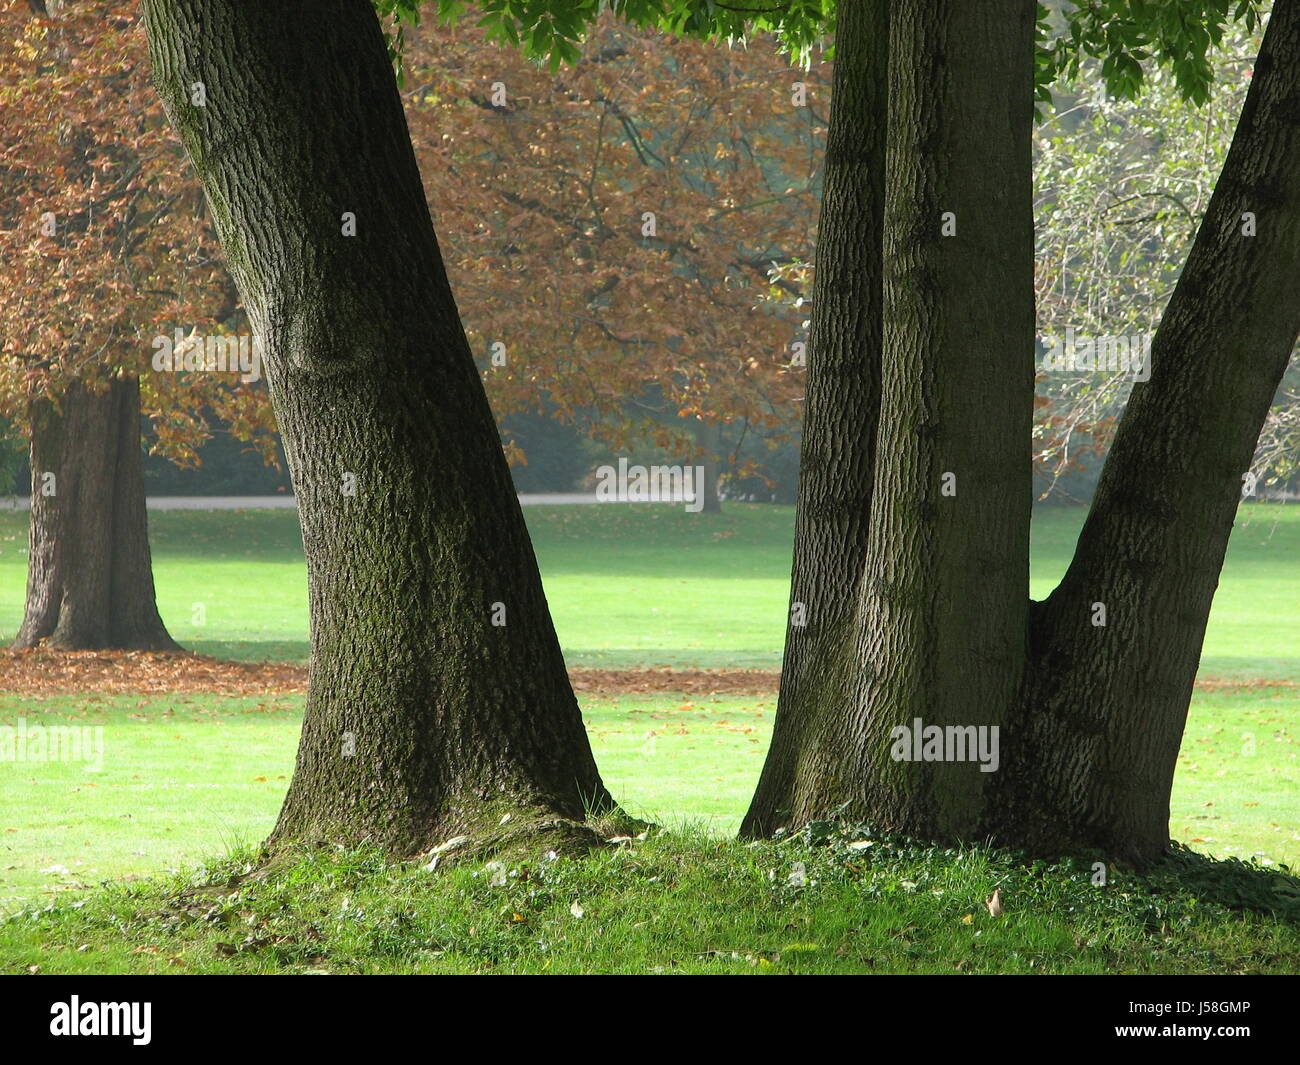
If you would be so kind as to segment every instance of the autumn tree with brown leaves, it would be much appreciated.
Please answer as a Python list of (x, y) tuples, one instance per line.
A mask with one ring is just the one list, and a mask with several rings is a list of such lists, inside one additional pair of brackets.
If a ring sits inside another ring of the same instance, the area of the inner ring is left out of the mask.
[(269, 409), (263, 392), (237, 374), (155, 372), (156, 338), (219, 332), (239, 323), (237, 300), (204, 217), (201, 193), (147, 80), (146, 47), (135, 4), (103, 1), (77, 4), (40, 18), (16, 0), (0, 5), (0, 281), (5, 338), (0, 367), (0, 416), (29, 440), (32, 472), (29, 573), (25, 615), (14, 645), (23, 647), (174, 649), (156, 608), (148, 542), (142, 469), (141, 412), (149, 415), (159, 451), (184, 464), (197, 462), (196, 447), (211, 434), (210, 421), (226, 421), (235, 434), (273, 455)]
[(555, 74), (492, 40), (468, 19), (453, 28), (431, 21), (405, 33), (407, 117), (466, 328), (498, 417), (537, 407), (544, 396), (555, 417), (577, 423), (615, 451), (651, 446), (710, 462), (751, 434), (780, 441), (796, 426), (806, 353), (806, 289), (815, 233), (830, 67), (821, 61), (800, 69), (762, 37), (737, 51), (626, 25), (608, 15), (597, 22), (576, 63)]

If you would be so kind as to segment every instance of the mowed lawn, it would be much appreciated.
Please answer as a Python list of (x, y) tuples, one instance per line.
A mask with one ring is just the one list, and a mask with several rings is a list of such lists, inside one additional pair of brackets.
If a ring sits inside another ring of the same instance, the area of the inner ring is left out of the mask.
[[(600, 505), (525, 508), (557, 629), (570, 665), (600, 667), (779, 668), (784, 635), (793, 522), (792, 507), (731, 504), (721, 516), (691, 514), (673, 505)], [(307, 654), (306, 576), (296, 516), (292, 511), (160, 511), (149, 515), (160, 610), (171, 632), (186, 648), (220, 657), (272, 661), (305, 661)], [(1300, 507), (1255, 504), (1241, 507), (1213, 610), (1202, 661), (1202, 676), (1300, 680)], [(1031, 595), (1044, 598), (1065, 570), (1084, 514), (1082, 508), (1041, 508), (1034, 514)], [(26, 574), (26, 514), (0, 510), (0, 637), (10, 637), (20, 623)]]
[[(272, 824), (292, 766), (302, 702), (295, 696), (23, 696), (0, 693), (0, 722), (103, 726), (104, 764), (94, 768), (72, 763), (0, 764), (0, 911), (28, 899), (97, 881), (193, 864), (234, 844), (262, 839)], [(722, 516), (691, 515), (673, 506), (532, 507), (526, 510), (560, 637), (571, 665), (778, 669), (785, 618), (792, 516), (790, 508), (732, 504)], [(1175, 787), (1172, 832), (1200, 850), (1300, 865), (1300, 687), (1300, 597), (1300, 508), (1254, 505), (1241, 510), (1206, 641), (1201, 677), (1233, 682), (1196, 694)], [(160, 608), (173, 634), (193, 651), (243, 659), (302, 660), (306, 654), (305, 573), (293, 512), (156, 512), (150, 516)], [(583, 709), (610, 790), (635, 813), (662, 822), (702, 821), (718, 832), (734, 831), (754, 785), (771, 730), (773, 696), (584, 696)], [(1063, 572), (1082, 517), (1082, 510), (1041, 510), (1035, 517), (1032, 595), (1043, 597)], [(10, 639), (19, 622), (25, 578), (25, 514), (0, 513), (0, 636)]]

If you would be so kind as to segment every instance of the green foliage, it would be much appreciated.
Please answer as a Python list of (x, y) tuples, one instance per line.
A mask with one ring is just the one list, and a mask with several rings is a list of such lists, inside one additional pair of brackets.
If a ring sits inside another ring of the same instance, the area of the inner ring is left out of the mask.
[(1132, 100), (1141, 92), (1145, 81), (1144, 69), (1153, 63), (1172, 71), (1182, 97), (1201, 105), (1207, 100), (1214, 75), (1209, 58), (1211, 50), (1221, 44), (1226, 28), (1240, 21), (1252, 32), (1261, 22), (1261, 0), (1088, 0), (1069, 10), (1058, 33), (1052, 34), (1050, 12), (1039, 4), (1040, 56), (1038, 83), (1040, 90), (1055, 83), (1060, 77), (1074, 78), (1088, 59), (1100, 60), (1100, 71), (1111, 94)]
[[(1259, 29), (1248, 31), (1244, 23), (1228, 29), (1213, 45), (1207, 60), (1219, 77), (1204, 107), (1188, 108), (1176, 70), (1160, 68), (1151, 72), (1139, 99), (1108, 99), (1096, 74), (1096, 62), (1055, 86), (1052, 108), (1035, 132), (1036, 290), (1040, 335), (1060, 337), (1068, 324), (1084, 337), (1152, 335), (1176, 284), (1223, 165), (1251, 82), (1251, 73), (1260, 45)], [(1035, 421), (1035, 455), (1050, 492), (1058, 476), (1079, 482), (1076, 464), (1083, 458), (1093, 467), (1091, 449), (1105, 446), (1127, 399), (1132, 375), (1083, 371), (1040, 374), (1037, 384), (1042, 401)], [(1300, 454), (1300, 366), (1293, 366), (1285, 376), (1262, 431), (1252, 469), (1262, 487), (1283, 488), (1295, 475)]]
[[(1263, 0), (1085, 0), (1059, 13), (1040, 3), (1037, 10), (1038, 49), (1035, 92), (1039, 102), (1051, 102), (1051, 88), (1059, 79), (1075, 77), (1088, 60), (1097, 60), (1108, 91), (1123, 98), (1135, 98), (1145, 86), (1147, 69), (1153, 65), (1171, 70), (1184, 99), (1205, 103), (1215, 76), (1209, 56), (1231, 24), (1242, 23), (1251, 32), (1261, 23)], [(676, 34), (737, 43), (753, 33), (771, 33), (798, 62), (805, 62), (814, 47), (835, 37), (835, 0), (740, 0), (736, 4), (709, 0), (609, 0), (608, 8), (637, 27), (654, 27)], [(604, 6), (599, 0), (481, 0), (474, 7), (493, 38), (519, 48), (535, 60), (548, 62), (553, 71), (578, 60), (580, 43)], [(390, 28), (390, 47), (399, 65), (403, 25), (419, 22), (420, 0), (374, 0), (377, 12)], [(467, 0), (436, 0), (436, 16), (451, 23), (468, 12)]]
[[(421, 0), (374, 0), (374, 6), (385, 31), (389, 56), (394, 65), (399, 85), (404, 85), (406, 72), (404, 67), (405, 27), (419, 25)], [(440, 3), (440, 7), (455, 8), (464, 7), (458, 0), (448, 3)], [(448, 22), (454, 21), (455, 12), (449, 12)]]

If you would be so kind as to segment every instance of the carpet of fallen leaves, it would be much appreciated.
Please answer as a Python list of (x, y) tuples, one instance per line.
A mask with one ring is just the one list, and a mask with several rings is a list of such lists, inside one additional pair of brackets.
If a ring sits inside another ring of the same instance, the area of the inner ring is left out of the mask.
[(1197, 679), (1195, 683), (1195, 690), (1211, 692), (1245, 688), (1254, 689), (1291, 689), (1300, 687), (1300, 683), (1283, 679), (1243, 679), (1206, 677)]
[[(186, 653), (115, 651), (66, 652), (38, 648), (22, 651), (0, 651), (0, 691), (29, 694), (205, 692), (232, 694), (299, 693), (307, 690), (307, 668), (299, 664), (239, 662)], [(569, 674), (575, 691), (617, 695), (653, 694), (659, 692), (701, 694), (768, 694), (776, 691), (780, 674), (773, 671), (691, 670), (652, 669), (632, 670), (572, 669)]]
[[(307, 667), (293, 663), (239, 662), (186, 653), (111, 651), (67, 652), (38, 648), (24, 651), (0, 650), (0, 691), (29, 694), (208, 692), (226, 694), (303, 693), (307, 687)], [(614, 695), (654, 694), (664, 692), (695, 694), (772, 694), (778, 689), (780, 672), (756, 670), (696, 670), (652, 669), (610, 670), (575, 668), (568, 672), (575, 691)], [(1300, 686), (1287, 680), (1240, 679), (1200, 678), (1195, 685), (1199, 691), (1220, 691), (1239, 688), (1295, 688)]]
[(34, 694), (126, 693), (199, 692), (246, 694), (306, 692), (307, 668), (295, 664), (238, 662), (185, 653), (126, 651), (59, 651), (36, 649), (0, 652), (0, 691)]

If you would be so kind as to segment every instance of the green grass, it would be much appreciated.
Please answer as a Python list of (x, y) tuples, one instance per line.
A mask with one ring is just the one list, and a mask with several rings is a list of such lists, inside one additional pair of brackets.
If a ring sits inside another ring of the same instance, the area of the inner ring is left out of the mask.
[[(779, 668), (786, 613), (793, 515), (789, 507), (733, 504), (720, 516), (693, 514), (669, 506), (531, 507), (526, 509), (558, 633), (570, 665), (618, 668), (652, 665), (707, 668)], [(307, 649), (306, 577), (295, 514), (287, 511), (207, 512), (170, 511), (150, 514), (159, 608), (172, 633), (188, 648), (222, 657), (262, 660), (305, 660)], [(1202, 675), (1242, 678), (1300, 679), (1300, 507), (1253, 504), (1241, 508), (1209, 626), (1202, 664)], [(1082, 509), (1039, 509), (1034, 518), (1031, 594), (1043, 598), (1066, 567), (1083, 515)], [(25, 515), (0, 511), (0, 636), (13, 635), (20, 621), (25, 581)], [(203, 604), (203, 624), (195, 624), (195, 604)]]
[[(270, 830), (291, 769), (301, 714), (301, 698), (198, 695), (34, 697), (0, 693), (0, 723), (103, 725), (106, 745), (102, 769), (63, 762), (0, 765), (0, 911), (40, 907), (0, 929), (0, 966), (61, 971), (269, 971), (273, 969), (502, 971), (838, 971), (1220, 971), (1297, 969), (1294, 926), (1181, 902), (1176, 935), (1143, 895), (1026, 886), (1024, 910), (994, 924), (973, 902), (1005, 859), (987, 854), (941, 861), (931, 890), (920, 891), (923, 870), (828, 876), (812, 889), (784, 893), (776, 851), (728, 843), (755, 784), (771, 729), (772, 698), (586, 697), (583, 708), (603, 775), (628, 810), (661, 824), (697, 827), (647, 842), (634, 860), (624, 853), (519, 872), (520, 898), (485, 889), (486, 878), (458, 870), (434, 893), (418, 871), (355, 855), (306, 860), (237, 903), (250, 909), (254, 940), (283, 917), (287, 939), (222, 954), (233, 931), (168, 910), (160, 900), (176, 886), (139, 878), (170, 870), (179, 878), (210, 856), (257, 842)], [(529, 508), (527, 515), (562, 644), (573, 665), (778, 668), (784, 628), (792, 519), (789, 508), (732, 505), (718, 518), (667, 507)], [(1203, 852), (1300, 864), (1300, 751), (1294, 737), (1300, 690), (1254, 682), (1300, 680), (1300, 508), (1252, 505), (1240, 512), (1209, 626), (1200, 673), (1244, 682), (1194, 699), (1175, 784), (1170, 831)], [(247, 660), (304, 660), (307, 646), (305, 571), (295, 515), (273, 512), (155, 512), (150, 518), (160, 609), (173, 634), (194, 651)], [(1083, 515), (1079, 510), (1044, 510), (1035, 515), (1031, 594), (1041, 599), (1065, 569)], [(0, 512), (0, 636), (12, 636), (20, 619), (26, 566), (25, 515)], [(565, 896), (577, 891), (591, 919), (571, 917)], [(85, 888), (107, 877), (120, 884), (85, 895)], [(1058, 870), (1043, 884), (1074, 882)]]
[[(1300, 880), (1236, 863), (1213, 863), (1182, 853), (1144, 878), (1110, 867), (1102, 885), (1090, 860), (1028, 864), (1000, 851), (921, 848), (865, 828), (842, 830), (823, 824), (799, 839), (746, 845), (690, 831), (654, 834), (646, 841), (604, 849), (580, 860), (534, 856), (428, 872), (417, 863), (394, 864), (367, 852), (320, 852), (277, 863), (260, 876), (249, 876), (255, 856), (249, 851), (190, 875), (108, 888), (81, 899), (24, 911), (0, 922), (0, 972), (87, 973), (982, 973), (1063, 974), (1300, 973)], [(998, 887), (1004, 911), (995, 917), (984, 904)]]
[[(302, 713), (301, 696), (249, 697), (179, 694), (164, 696), (8, 696), (0, 721), (104, 727), (104, 758), (98, 770), (74, 762), (0, 763), (0, 912), (81, 890), (104, 879), (136, 877), (193, 866), (235, 844), (259, 842), (270, 831), (291, 772)], [(775, 700), (764, 696), (670, 697), (583, 697), (584, 715), (601, 772), (614, 795), (634, 815), (661, 824), (693, 823), (719, 837), (734, 834), (756, 783), (771, 731)], [(1300, 693), (1293, 689), (1233, 690), (1196, 695), (1175, 782), (1170, 831), (1195, 849), (1220, 856), (1255, 857), (1300, 868), (1300, 744), (1291, 725), (1300, 710)]]
[[(1207, 629), (1200, 667), (1202, 677), (1300, 680), (1300, 507), (1269, 504), (1247, 504), (1240, 506)], [(1085, 514), (1082, 508), (1055, 508), (1036, 511), (1032, 526), (1031, 597), (1044, 599), (1066, 570)]]

